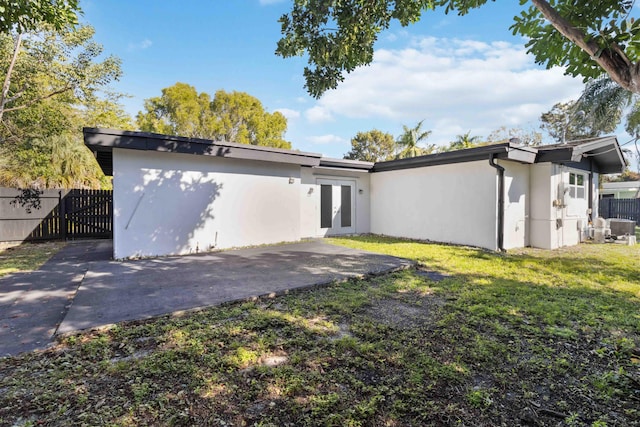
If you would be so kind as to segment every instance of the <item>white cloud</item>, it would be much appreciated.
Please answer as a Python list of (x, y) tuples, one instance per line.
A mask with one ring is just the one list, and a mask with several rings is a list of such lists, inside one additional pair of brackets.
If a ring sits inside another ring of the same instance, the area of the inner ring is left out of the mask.
[(502, 126), (517, 127), (528, 127), (555, 103), (577, 97), (583, 87), (580, 80), (565, 76), (560, 68), (546, 70), (538, 67), (522, 46), (504, 42), (492, 42), (427, 37), (412, 40), (406, 48), (396, 50), (384, 49), (376, 50), (372, 66), (360, 68), (350, 74), (336, 90), (328, 92), (311, 108), (305, 112), (305, 117), (313, 123), (337, 119), (381, 119), (400, 124), (412, 125), (425, 118), (424, 126), (434, 131), (429, 142), (443, 144), (470, 130), (473, 135), (487, 136), (492, 131)]
[(136, 43), (129, 43), (128, 45), (128, 49), (129, 51), (142, 50), (149, 48), (153, 44), (151, 40), (147, 39), (145, 39), (141, 41)]
[(285, 108), (280, 108), (275, 110), (275, 111), (279, 112), (285, 116), (288, 120), (291, 120), (296, 119), (300, 117), (300, 112), (296, 110)]
[(317, 105), (307, 110), (306, 110), (304, 114), (308, 121), (312, 123), (318, 123), (332, 121), (333, 118), (329, 108), (326, 108), (321, 105)]
[(331, 134), (326, 135), (314, 136), (307, 137), (307, 140), (313, 144), (321, 145), (330, 144), (341, 144), (347, 142), (347, 140), (339, 136)]

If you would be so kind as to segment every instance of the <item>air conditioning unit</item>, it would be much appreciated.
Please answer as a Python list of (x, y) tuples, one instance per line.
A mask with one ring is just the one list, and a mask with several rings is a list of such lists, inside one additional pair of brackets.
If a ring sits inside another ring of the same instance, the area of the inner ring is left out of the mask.
[(635, 235), (635, 221), (624, 219), (612, 218), (608, 220), (609, 224), (609, 228), (611, 229), (611, 234), (615, 236), (630, 235)]

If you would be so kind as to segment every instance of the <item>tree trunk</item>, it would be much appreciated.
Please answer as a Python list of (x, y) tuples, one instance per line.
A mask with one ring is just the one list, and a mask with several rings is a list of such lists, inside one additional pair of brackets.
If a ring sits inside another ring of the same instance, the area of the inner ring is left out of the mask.
[(19, 32), (16, 37), (14, 49), (12, 59), (7, 70), (4, 83), (2, 89), (0, 96), (0, 123), (2, 120), (6, 104), (13, 100), (9, 98), (9, 93), (11, 78), (12, 73), (19, 53), (21, 42), (21, 35)]

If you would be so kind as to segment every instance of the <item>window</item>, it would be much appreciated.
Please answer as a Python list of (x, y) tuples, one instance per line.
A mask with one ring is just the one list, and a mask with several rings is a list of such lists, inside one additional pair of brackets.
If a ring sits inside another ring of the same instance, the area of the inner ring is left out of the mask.
[(569, 173), (569, 194), (571, 198), (578, 199), (586, 199), (586, 180), (584, 175), (579, 173)]
[(331, 228), (333, 223), (333, 216), (332, 212), (333, 208), (332, 191), (332, 185), (321, 185), (321, 193), (320, 214), (321, 228)]

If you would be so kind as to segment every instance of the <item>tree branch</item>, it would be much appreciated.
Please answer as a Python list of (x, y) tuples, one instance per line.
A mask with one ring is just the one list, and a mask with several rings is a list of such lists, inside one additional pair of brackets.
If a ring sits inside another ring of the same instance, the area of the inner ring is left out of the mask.
[[(68, 85), (60, 89), (52, 92), (45, 96), (39, 97), (32, 100), (22, 105), (14, 107), (4, 109), (4, 112), (7, 112), (19, 110), (27, 108), (43, 100), (50, 98), (54, 96), (68, 91), (72, 89), (72, 87)], [(0, 114), (0, 121), (2, 116)]]
[[(4, 105), (8, 104), (16, 100), (25, 93), (26, 89), (25, 87), (17, 92), (12, 96), (4, 99)], [(1, 116), (0, 118), (1, 120)]]
[(616, 44), (611, 45), (606, 49), (602, 50), (596, 42), (592, 41), (587, 41), (587, 34), (574, 26), (566, 19), (562, 16), (545, 0), (531, 0), (533, 4), (551, 24), (557, 30), (564, 36), (585, 52), (590, 55), (592, 59), (606, 71), (614, 81), (622, 87), (635, 93), (639, 93), (640, 85), (638, 79), (637, 67), (628, 58), (620, 47)]
[(3, 114), (5, 110), (5, 104), (10, 101), (7, 98), (10, 86), (11, 78), (12, 73), (19, 53), (21, 41), (21, 34), (17, 33), (12, 59), (7, 70), (4, 83), (2, 89), (0, 96), (0, 121), (2, 121)]

